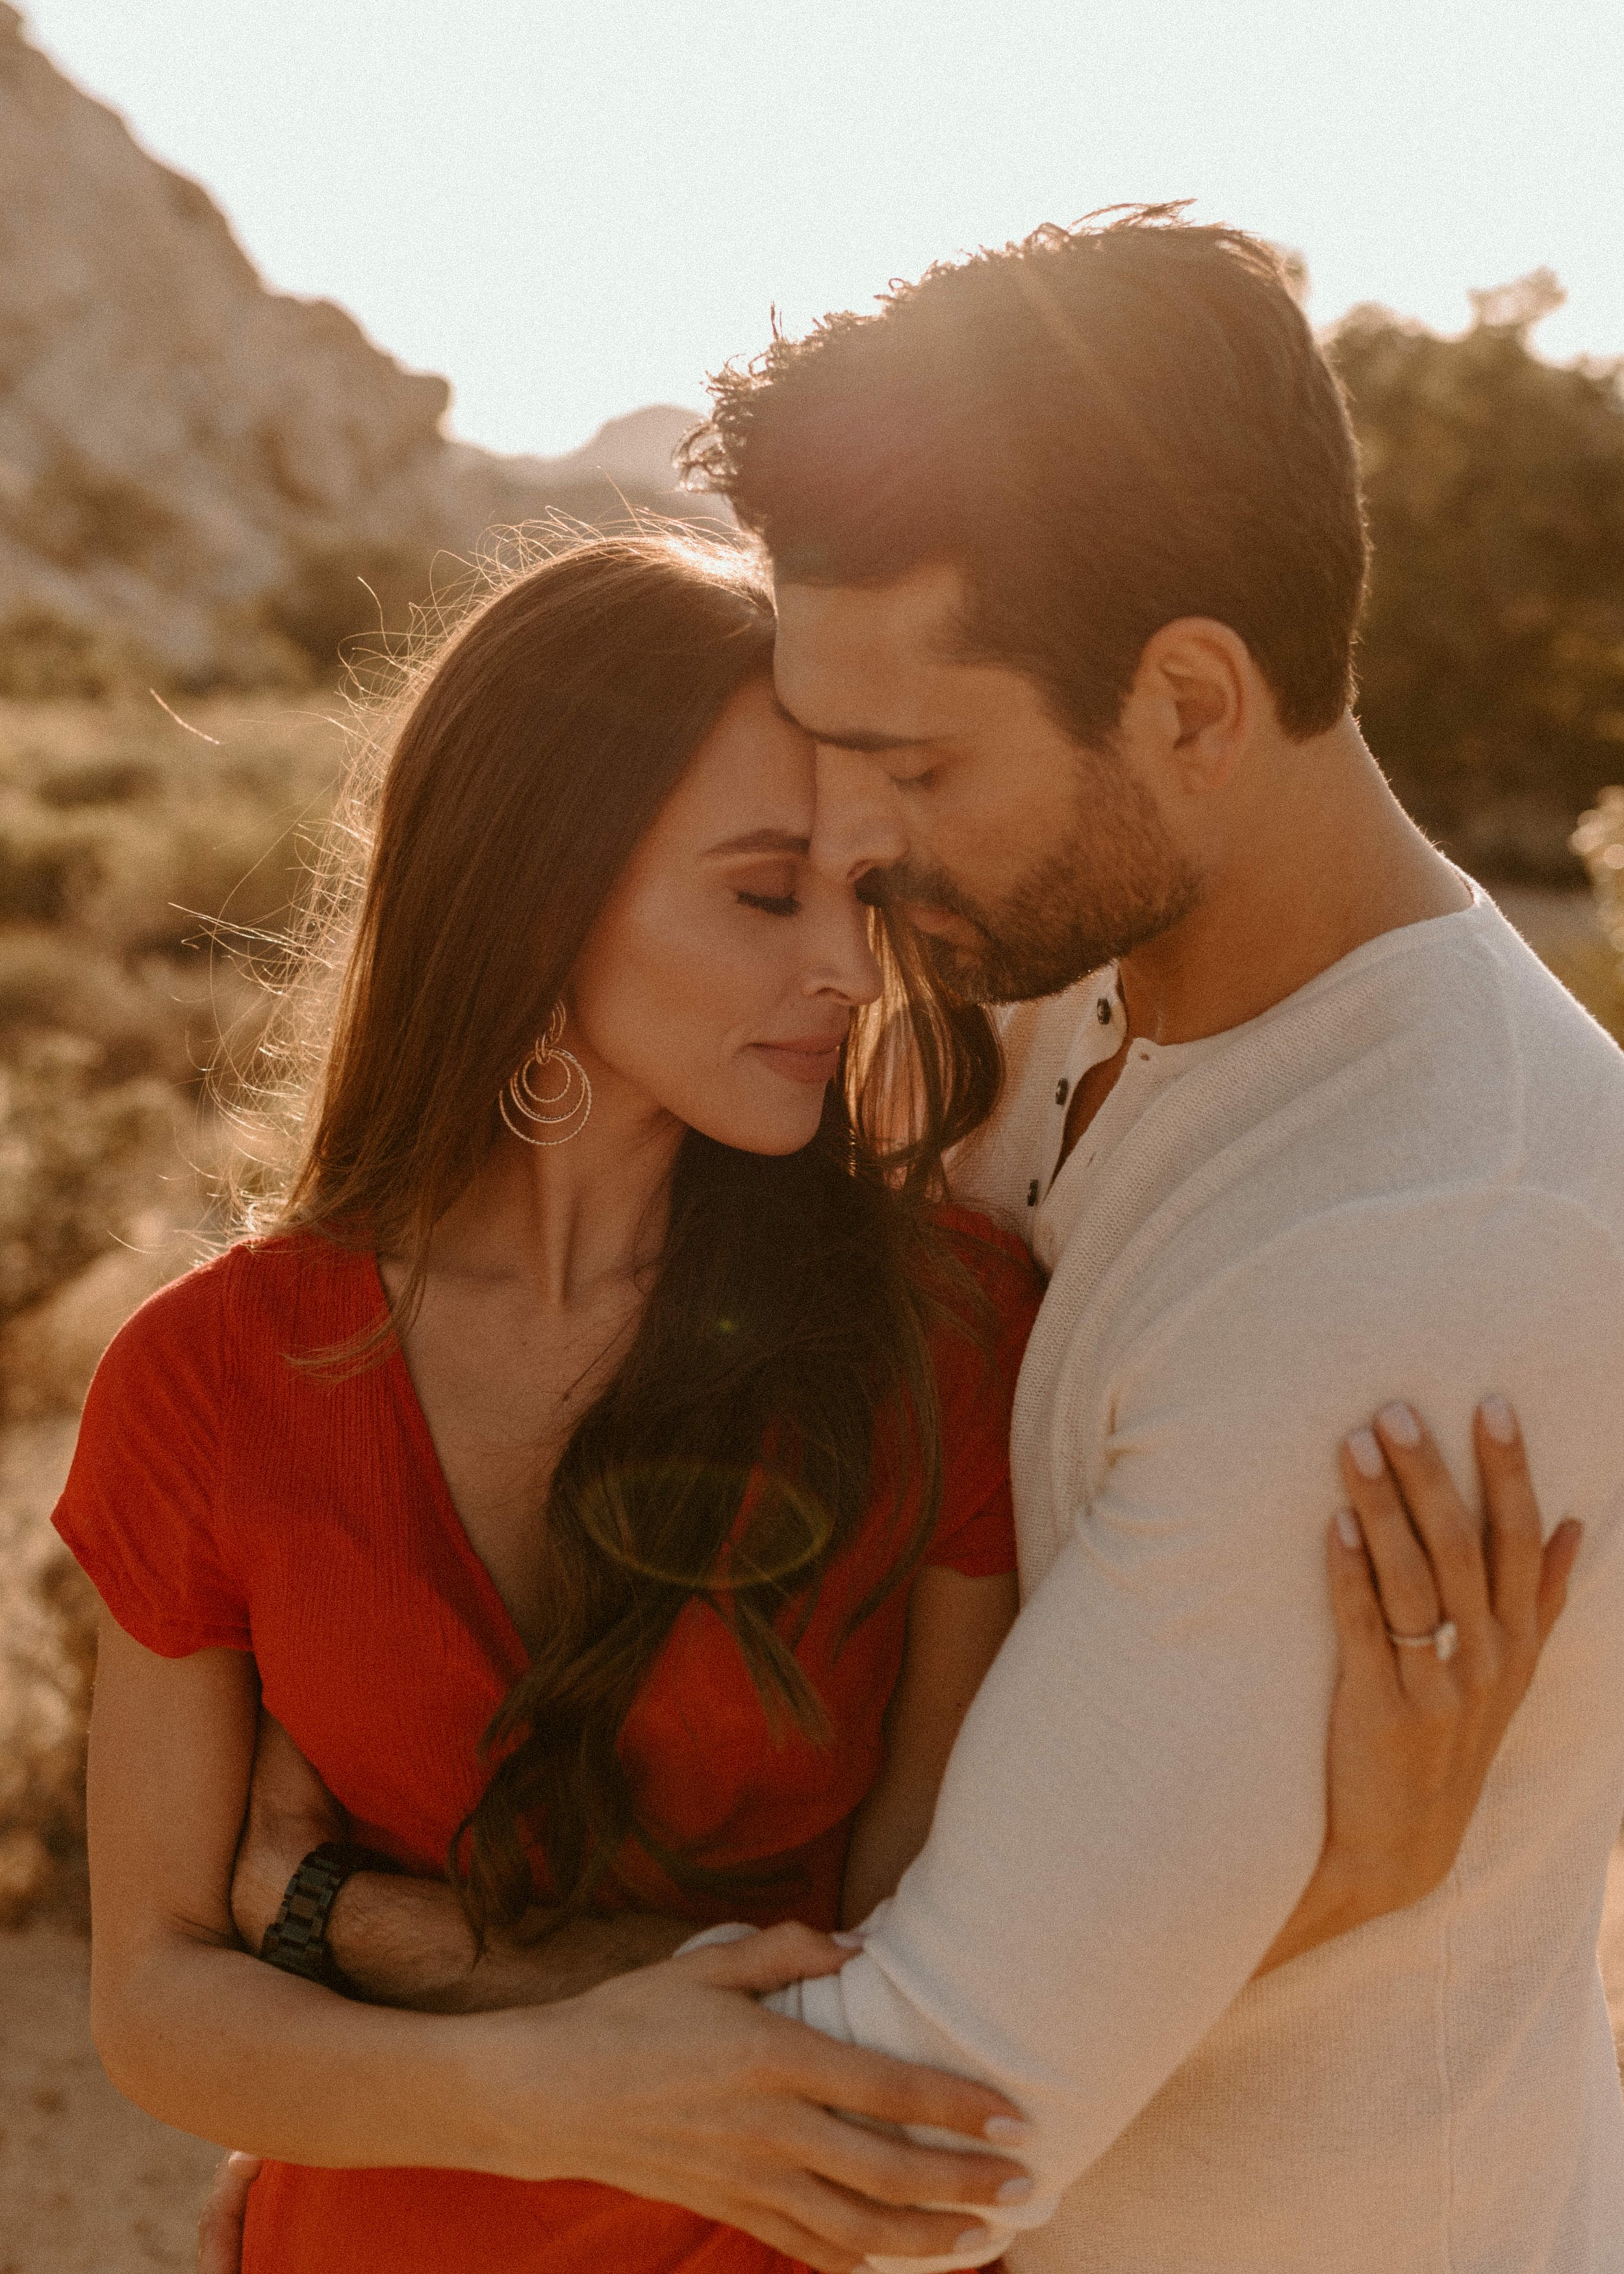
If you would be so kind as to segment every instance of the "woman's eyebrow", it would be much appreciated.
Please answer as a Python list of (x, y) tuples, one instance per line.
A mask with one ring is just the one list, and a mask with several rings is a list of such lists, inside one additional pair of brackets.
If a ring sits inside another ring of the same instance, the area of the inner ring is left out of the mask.
[(804, 856), (809, 852), (810, 838), (771, 828), (763, 828), (707, 847), (705, 857), (751, 853), (779, 853)]

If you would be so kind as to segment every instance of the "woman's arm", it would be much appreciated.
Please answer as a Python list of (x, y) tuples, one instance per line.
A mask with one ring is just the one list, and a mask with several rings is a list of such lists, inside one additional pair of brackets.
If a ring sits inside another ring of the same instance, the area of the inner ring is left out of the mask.
[(116, 2085), (162, 2120), (223, 2143), (322, 2165), (385, 2164), (479, 2160), (489, 2150), (459, 2092), (469, 2047), (454, 2025), (358, 2006), (258, 1962), (240, 1950), (226, 1897), (246, 1796), (259, 1711), (254, 1664), (244, 1653), (219, 1648), (170, 1660), (146, 1650), (103, 1615), (88, 1760), (93, 1924), (92, 2022), (98, 2051)]
[(916, 1575), (910, 1593), (904, 1664), (885, 1718), (885, 1762), (879, 1777), (857, 1812), (846, 1870), (841, 1908), (842, 1925), (855, 1926), (894, 1888), (928, 1836), (943, 1773), (966, 1712), (1014, 1621), (1019, 1603), (1015, 1573), (971, 1577), (945, 1566), (925, 1566)]

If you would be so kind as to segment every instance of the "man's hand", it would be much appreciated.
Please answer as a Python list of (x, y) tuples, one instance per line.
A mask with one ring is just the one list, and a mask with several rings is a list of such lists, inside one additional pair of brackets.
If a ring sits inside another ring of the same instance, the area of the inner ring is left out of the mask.
[[(809, 1929), (792, 1924), (611, 1983), (539, 2018), (518, 2013), (484, 2017), (478, 2059), (479, 2098), (496, 2125), (481, 2167), (530, 2178), (590, 2178), (734, 2226), (827, 2274), (848, 2274), (869, 2255), (930, 2256), (996, 2248), (974, 2206), (1023, 2199), (1031, 2185), (1020, 2165), (969, 2143), (991, 2140), (1017, 2147), (1024, 2131), (1013, 2105), (989, 2088), (837, 2041), (761, 2008), (756, 1998), (795, 1980), (836, 1971), (853, 1954)], [(896, 2127), (926, 2125), (964, 2136), (964, 2152), (914, 2146)]]
[(260, 2168), (260, 2157), (234, 2151), (224, 2157), (217, 2168), (199, 2221), (197, 2274), (240, 2274), (243, 2232), (250, 2188)]

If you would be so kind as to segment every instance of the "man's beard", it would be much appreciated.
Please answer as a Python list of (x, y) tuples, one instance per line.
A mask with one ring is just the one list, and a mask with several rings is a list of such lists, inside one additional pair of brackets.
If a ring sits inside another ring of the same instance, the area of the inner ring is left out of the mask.
[(972, 947), (921, 930), (917, 936), (940, 981), (959, 1000), (987, 1004), (1049, 998), (1170, 929), (1191, 913), (1201, 896), (1199, 872), (1175, 844), (1147, 790), (1114, 769), (1101, 766), (1079, 796), (1066, 840), (1039, 860), (995, 906), (977, 902), (944, 872), (906, 861), (868, 881), (873, 895), (906, 916), (918, 910), (939, 911), (964, 919), (978, 935)]

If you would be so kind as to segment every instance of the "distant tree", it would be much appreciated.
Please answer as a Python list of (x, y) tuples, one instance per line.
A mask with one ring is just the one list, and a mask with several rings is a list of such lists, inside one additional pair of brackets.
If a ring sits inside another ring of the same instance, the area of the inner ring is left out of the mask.
[(1359, 712), (1370, 742), (1409, 806), (1467, 867), (1495, 877), (1556, 878), (1581, 874), (1568, 845), (1576, 818), (1624, 770), (1624, 361), (1554, 366), (1531, 351), (1530, 330), (1564, 296), (1548, 269), (1473, 297), (1476, 321), (1462, 337), (1447, 340), (1372, 305), (1355, 309), (1332, 334), (1330, 351), (1350, 392), (1365, 463), (1375, 563), (1361, 647)]

